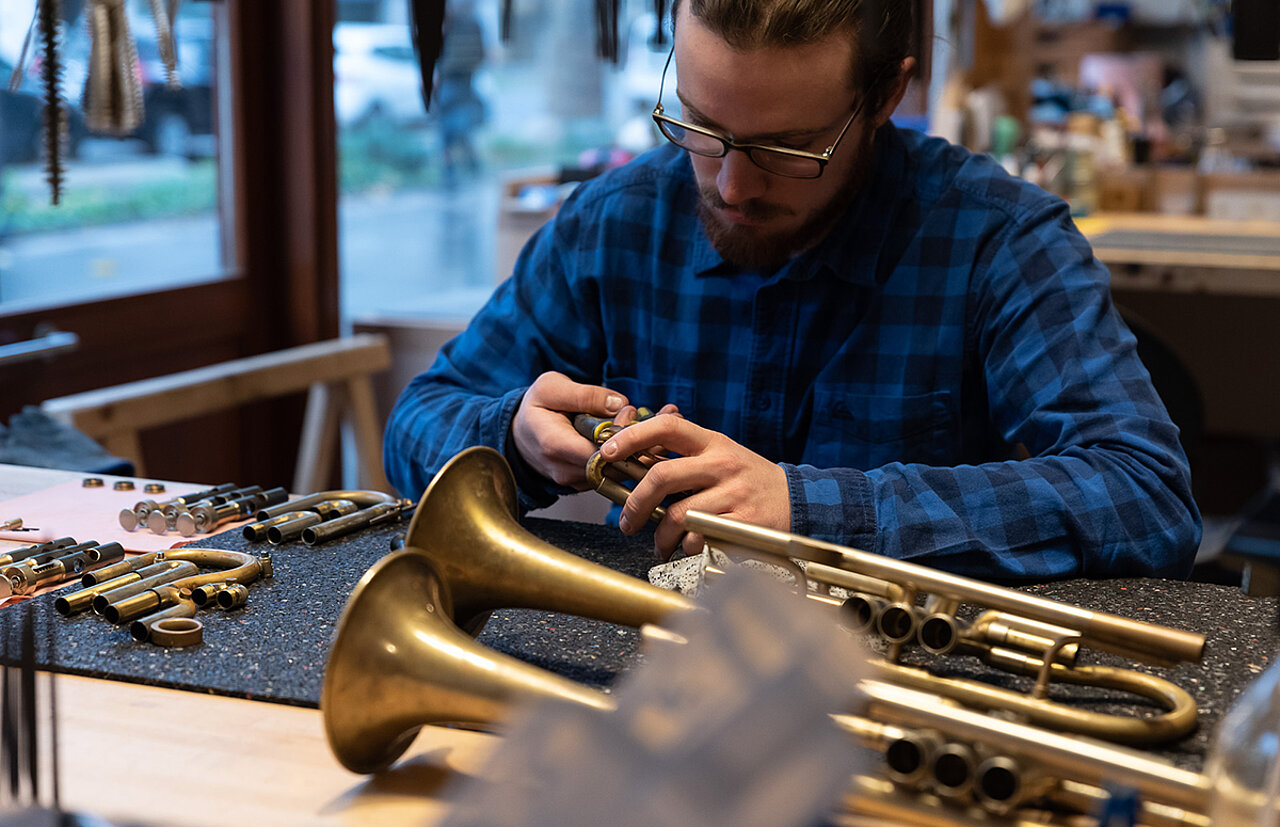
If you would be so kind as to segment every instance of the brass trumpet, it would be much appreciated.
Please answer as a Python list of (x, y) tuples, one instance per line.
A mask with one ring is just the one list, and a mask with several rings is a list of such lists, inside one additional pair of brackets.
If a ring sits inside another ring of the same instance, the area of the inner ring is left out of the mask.
[[(344, 609), (326, 671), (321, 703), (327, 737), (337, 758), (353, 772), (370, 773), (394, 763), (424, 724), (450, 722), (488, 728), (500, 724), (516, 705), (544, 697), (607, 711), (614, 706), (609, 696), (480, 646), (453, 621), (473, 624), (492, 608), (515, 605), (572, 613), (571, 607), (588, 607), (584, 615), (617, 622), (647, 622), (693, 607), (689, 600), (579, 559), (532, 537), (514, 522), (514, 484), (501, 456), (488, 449), (472, 449), (456, 456), (430, 485), (409, 532), (409, 546), (384, 558), (363, 577)], [(1133, 785), (1155, 810), (1179, 824), (1201, 825), (1207, 787), (1202, 776), (1186, 773), (1132, 751), (1097, 744), (957, 708), (938, 697), (948, 691), (922, 693), (872, 680), (851, 688), (851, 706), (836, 718), (842, 727), (889, 755), (891, 745), (935, 739), (956, 745), (947, 755), (968, 751), (982, 756), (983, 782), (968, 784), (993, 801), (988, 811), (1014, 810), (1030, 797), (1046, 794), (1100, 797), (1102, 778)], [(919, 792), (903, 775), (896, 787), (884, 788), (884, 778), (856, 777), (849, 799), (859, 812), (891, 812), (905, 822), (908, 814), (923, 810), (941, 824), (957, 812)], [(901, 749), (895, 749), (891, 769), (902, 771)]]

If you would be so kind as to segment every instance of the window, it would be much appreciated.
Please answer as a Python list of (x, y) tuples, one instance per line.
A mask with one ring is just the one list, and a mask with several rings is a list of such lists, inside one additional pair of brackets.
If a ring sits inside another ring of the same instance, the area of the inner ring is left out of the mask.
[[(175, 25), (180, 86), (167, 83), (147, 2), (128, 2), (128, 16), (137, 47), (146, 120), (125, 138), (100, 136), (87, 131), (82, 104), (91, 44), (84, 11), (63, 27), (63, 84), (69, 119), (61, 203), (52, 206), (43, 160), (42, 95), (39, 80), (41, 56), (33, 43), (17, 90), (0, 92), (3, 117), (0, 168), (0, 310), (11, 312), (30, 307), (96, 300), (190, 284), (222, 275), (225, 248), (218, 211), (218, 155), (215, 136), (219, 59), (213, 3), (186, 3)], [(0, 69), (6, 82), (17, 61), (34, 3), (0, 4)]]

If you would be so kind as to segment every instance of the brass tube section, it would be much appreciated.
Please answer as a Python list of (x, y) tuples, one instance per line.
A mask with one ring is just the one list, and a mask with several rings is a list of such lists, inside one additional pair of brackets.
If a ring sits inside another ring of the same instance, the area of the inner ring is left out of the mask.
[(88, 569), (101, 568), (124, 556), (124, 551), (121, 545), (113, 542), (60, 556), (34, 567), (21, 565), (4, 570), (14, 594), (30, 594), (45, 584), (70, 578)]
[[(590, 458), (586, 467), (586, 476), (597, 492), (619, 505), (625, 505), (630, 492), (628, 488), (606, 474), (606, 469), (610, 467), (620, 467), (630, 471), (635, 471), (628, 466), (637, 465), (643, 470), (644, 466), (629, 460), (608, 463), (597, 450)], [(659, 504), (650, 512), (649, 519), (656, 523), (665, 518), (665, 508)]]
[(301, 537), (304, 543), (309, 546), (320, 544), (329, 540), (347, 535), (368, 527), (399, 518), (405, 513), (413, 509), (413, 503), (408, 500), (397, 500), (390, 503), (382, 503), (302, 529)]
[(10, 551), (0, 556), (0, 568), (43, 554), (77, 545), (76, 541), (68, 536), (56, 540), (36, 545), (28, 546)]
[(180, 601), (189, 602), (189, 590), (181, 589), (170, 583), (150, 588), (106, 606), (103, 612), (103, 617), (114, 624), (126, 623), (141, 616), (176, 604)]
[(331, 490), (308, 495), (271, 507), (260, 509), (255, 516), (258, 521), (268, 520), (290, 511), (303, 511), (326, 501), (342, 499), (351, 501), (361, 508), (366, 508), (383, 503), (393, 503), (397, 501), (394, 496), (381, 492), (362, 490)]
[(248, 597), (248, 588), (242, 584), (237, 583), (229, 586), (219, 591), (216, 595), (216, 603), (218, 608), (225, 610), (229, 610), (234, 608), (238, 608), (246, 604)]
[(975, 782), (977, 762), (974, 752), (968, 745), (956, 742), (946, 742), (933, 751), (929, 765), (931, 785), (932, 789), (942, 797), (955, 800), (961, 800), (969, 796)]
[(83, 587), (91, 587), (128, 573), (140, 570), (164, 558), (160, 552), (150, 552), (86, 573), (82, 578), (81, 582)]
[(97, 595), (115, 588), (135, 583), (144, 578), (177, 566), (180, 561), (166, 561), (162, 560), (132, 571), (126, 572), (116, 577), (86, 587), (67, 595), (59, 596), (54, 601), (55, 610), (64, 616), (75, 614), (90, 608), (93, 600)]
[[(271, 544), (276, 545), (299, 539), (306, 528), (320, 524), (324, 520), (318, 513), (310, 511), (303, 512), (293, 512), (278, 518), (281, 522), (268, 528), (266, 532), (266, 537)], [(290, 516), (288, 520), (281, 519)]]
[(1096, 612), (903, 561), (781, 531), (764, 528), (692, 509), (686, 516), (685, 527), (712, 540), (853, 571), (879, 579), (888, 580), (923, 593), (969, 602), (1075, 630), (1093, 647), (1159, 666), (1198, 660), (1203, 652), (1204, 636), (1100, 612)]
[(202, 575), (188, 576), (174, 582), (174, 586), (193, 590), (206, 584), (232, 581), (245, 584), (250, 583), (261, 577), (270, 577), (272, 573), (272, 562), (270, 556), (265, 553), (259, 557), (243, 552), (213, 549), (181, 548), (166, 552), (166, 559), (187, 561), (197, 565), (211, 568), (219, 566), (222, 570)]
[(168, 618), (193, 618), (196, 613), (196, 605), (189, 600), (185, 600), (179, 597), (177, 601), (169, 606), (134, 620), (130, 625), (131, 636), (138, 642), (147, 642), (150, 638), (150, 628), (153, 623)]
[(112, 618), (120, 616), (119, 609), (108, 613), (112, 606), (127, 600), (152, 588), (174, 582), (181, 578), (196, 574), (198, 570), (195, 563), (182, 561), (180, 565), (176, 565), (166, 570), (129, 584), (99, 593), (93, 599), (92, 603), (94, 610), (113, 622), (118, 622)]
[[(1098, 813), (1111, 796), (1104, 788), (1069, 779), (1062, 779), (1045, 794), (1049, 801), (1079, 812)], [(1163, 802), (1143, 799), (1139, 803), (1138, 823), (1147, 827), (1212, 827), (1208, 814), (1177, 807)]]

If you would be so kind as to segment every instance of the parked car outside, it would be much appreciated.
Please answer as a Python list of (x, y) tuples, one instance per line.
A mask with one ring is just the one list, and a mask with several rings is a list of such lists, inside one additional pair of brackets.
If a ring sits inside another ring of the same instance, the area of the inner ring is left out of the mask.
[(381, 122), (403, 127), (422, 126), (428, 120), (422, 98), (420, 70), (407, 25), (343, 22), (334, 27), (335, 115), (341, 127), (359, 127)]
[[(0, 57), (0, 161), (7, 163), (27, 163), (41, 160), (44, 156), (44, 100), (39, 78), (38, 59), (30, 63), (17, 89), (10, 91), (8, 82), (13, 70), (13, 64)], [(64, 148), (67, 157), (74, 158), (85, 133), (84, 116), (76, 101), (63, 99), (68, 119), (66, 142)]]

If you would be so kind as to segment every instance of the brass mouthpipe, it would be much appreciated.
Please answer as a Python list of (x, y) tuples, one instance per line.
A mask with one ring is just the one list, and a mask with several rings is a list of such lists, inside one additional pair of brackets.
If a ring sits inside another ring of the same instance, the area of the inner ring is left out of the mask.
[(54, 602), (55, 610), (64, 616), (75, 614), (90, 608), (95, 597), (103, 592), (133, 583), (151, 575), (159, 573), (177, 565), (179, 561), (166, 561), (162, 560), (142, 567), (134, 571), (128, 571), (113, 578), (96, 583), (67, 595), (57, 597)]
[(191, 601), (179, 598), (177, 602), (167, 607), (146, 615), (135, 620), (130, 624), (130, 634), (137, 642), (147, 642), (150, 638), (150, 628), (155, 622), (170, 618), (193, 618), (196, 613), (196, 607)]
[(85, 573), (81, 581), (82, 586), (87, 587), (95, 586), (128, 573), (138, 571), (163, 559), (163, 555), (159, 552), (149, 552), (108, 566)]
[(196, 574), (198, 569), (195, 563), (187, 561), (179, 561), (179, 564), (129, 584), (98, 593), (92, 600), (94, 610), (110, 620), (112, 616), (118, 617), (120, 613), (117, 609), (108, 616), (108, 611), (114, 605), (155, 587), (176, 581), (176, 580)]
[(307, 495), (284, 503), (259, 510), (255, 516), (258, 521), (269, 520), (286, 512), (308, 510), (318, 504), (332, 500), (349, 500), (361, 508), (365, 508), (384, 503), (393, 503), (397, 501), (394, 496), (381, 492), (362, 490), (332, 490)]
[(854, 571), (874, 578), (892, 581), (920, 593), (937, 594), (960, 601), (970, 602), (1076, 630), (1091, 647), (1161, 666), (1199, 659), (1204, 649), (1204, 636), (1066, 604), (918, 565), (802, 536), (756, 526), (693, 509), (686, 514), (685, 528), (713, 540)]

